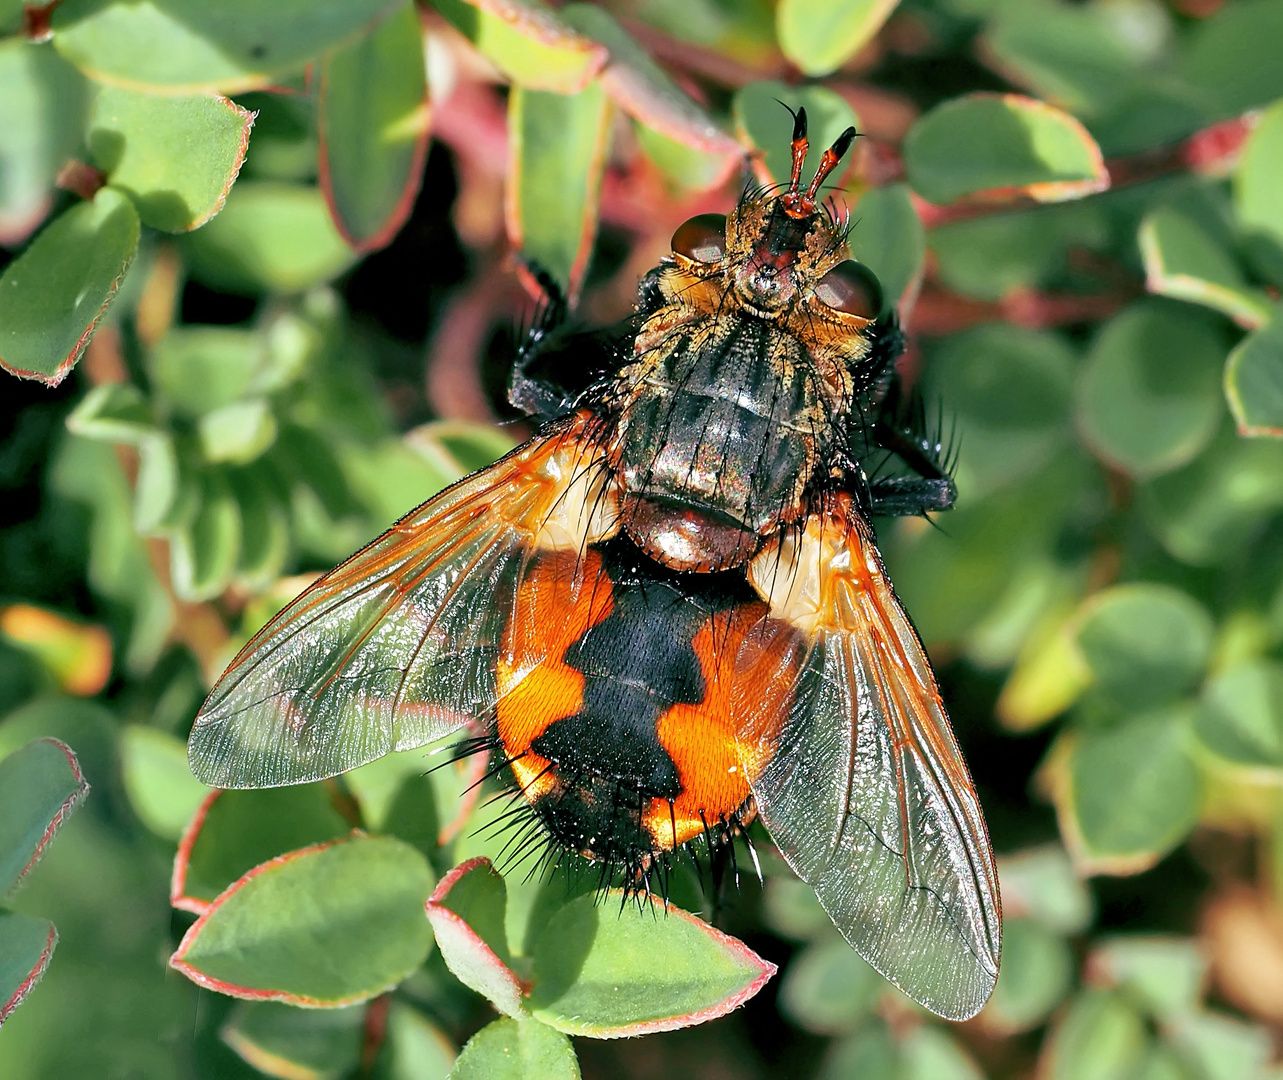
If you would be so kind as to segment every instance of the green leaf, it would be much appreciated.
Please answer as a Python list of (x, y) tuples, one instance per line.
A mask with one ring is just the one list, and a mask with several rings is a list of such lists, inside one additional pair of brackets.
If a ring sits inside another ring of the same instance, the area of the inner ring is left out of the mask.
[(505, 1017), (491, 1022), (467, 1042), (449, 1075), (449, 1080), (528, 1080), (537, 1076), (541, 1080), (579, 1080), (580, 1072), (572, 1045), (566, 1036), (541, 1023), (521, 1022)]
[(519, 88), (573, 94), (585, 89), (607, 60), (607, 51), (602, 46), (572, 29), (553, 12), (534, 0), (518, 0), (502, 4), (477, 0), (434, 0), (434, 6), (457, 29), (504, 75)]
[(886, 980), (866, 962), (838, 934), (826, 934), (823, 939), (812, 943), (790, 962), (780, 988), (780, 1011), (795, 1024), (817, 1034), (838, 1034), (853, 1030), (873, 1011), (888, 988)]
[(897, 1046), (884, 1021), (876, 1020), (863, 1026), (854, 1034), (833, 1047), (819, 1074), (819, 1080), (900, 1080)]
[(892, 184), (866, 191), (852, 211), (852, 227), (849, 242), (853, 257), (873, 270), (882, 285), (885, 306), (889, 308), (903, 303), (916, 293), (923, 272), (925, 256), (925, 236), (921, 221), (914, 209), (908, 187), (904, 184)]
[(1093, 915), (1092, 895), (1077, 874), (1066, 852), (1059, 845), (1046, 845), (999, 859), (999, 868), (1004, 914), (1028, 919), (1054, 934), (1061, 935), (1080, 933), (1090, 925)]
[(249, 295), (265, 290), (296, 294), (338, 276), (357, 256), (335, 229), (323, 196), (317, 188), (269, 181), (253, 181), (235, 185), (222, 212), (204, 228), (184, 239), (194, 276), (216, 288)]
[(1264, 1080), (1266, 1064), (1272, 1059), (1272, 1040), (1268, 1031), (1264, 1028), (1224, 1014), (1209, 1012), (1193, 1012), (1172, 1022), (1168, 1028), (1168, 1036), (1172, 1044), (1194, 1063), (1201, 1077), (1213, 1080)]
[(1068, 422), (1075, 357), (1071, 348), (1057, 335), (995, 323), (976, 327), (947, 338), (932, 361), (930, 393), (956, 414), (959, 428), (965, 435), (959, 448), (956, 481), (965, 498), (976, 498), (1029, 477), (1064, 449), (1069, 437)]
[(145, 826), (158, 836), (175, 841), (180, 838), (188, 822), (211, 790), (193, 777), (188, 766), (185, 746), (182, 741), (165, 731), (140, 725), (126, 725), (121, 731), (120, 755), (124, 785), (133, 809)]
[(40, 738), (0, 760), (0, 896), (10, 892), (41, 856), (56, 831), (84, 798), (89, 789), (75, 755), (68, 746), (54, 738)]
[[(767, 880), (762, 898), (762, 919), (769, 928), (780, 936), (794, 940), (807, 941), (828, 933), (833, 925), (810, 886), (789, 874), (772, 876)], [(791, 969), (786, 975), (786, 983), (791, 974)]]
[(611, 102), (599, 84), (594, 84), (573, 95), (514, 88), (509, 97), (509, 238), (522, 257), (549, 272), (574, 300), (577, 296), (588, 266), (597, 225), (597, 209), (610, 131)]
[(1271, 660), (1259, 659), (1235, 665), (1215, 674), (1204, 688), (1202, 705), (1195, 722), (1195, 731), (1202, 743), (1222, 758), (1239, 764), (1270, 769), (1283, 769), (1283, 665)]
[[(781, 103), (795, 111), (804, 106), (808, 120), (808, 153), (802, 171), (804, 178), (813, 175), (823, 153), (848, 126), (859, 127), (859, 121), (848, 103), (835, 92), (819, 86), (796, 87), (777, 81), (752, 82), (737, 91), (732, 103), (732, 114), (741, 138), (761, 154), (760, 178), (765, 182), (789, 182), (791, 167), (790, 135), (793, 120)], [(838, 186), (850, 165), (849, 161), (828, 178), (831, 185)]]
[(219, 897), (188, 931), (169, 963), (201, 986), (234, 996), (331, 1008), (362, 1001), (392, 988), (423, 962), (432, 946), (431, 930), (422, 910), (434, 883), (431, 869), (422, 854), (396, 839), (359, 836), (294, 852), (255, 868)]
[(1044, 1050), (1039, 1072), (1049, 1080), (1130, 1080), (1145, 1056), (1147, 1038), (1141, 1017), (1118, 994), (1088, 990), (1076, 999), (1056, 1027)]
[(1002, 965), (993, 995), (981, 1015), (981, 1022), (987, 1030), (1004, 1035), (1030, 1030), (1043, 1022), (1063, 999), (1072, 987), (1075, 966), (1073, 954), (1065, 940), (1033, 920), (1017, 916), (1004, 918)]
[(172, 232), (183, 232), (198, 228), (219, 212), (242, 165), (254, 119), (253, 114), (225, 98), (207, 95), (184, 97), (151, 94), (105, 86), (99, 90), (90, 115), (87, 140), (94, 164), (105, 173), (113, 186), (132, 196), (144, 225)]
[(78, 149), (83, 133), (83, 117), (86, 94), (83, 78), (47, 45), (37, 45), (17, 36), (0, 42), (0, 99), (4, 104), (4, 121), (0, 126), (0, 229), (0, 246), (17, 247), (37, 226), (52, 206), (55, 177), (61, 166)]
[(523, 996), (528, 988), (512, 969), (505, 922), (507, 901), (505, 882), (485, 858), (474, 858), (459, 865), (444, 877), (428, 902), (427, 911), (444, 960), (454, 975), (465, 985), (486, 997), (498, 1010), (511, 1017), (526, 1018)]
[(233, 327), (209, 326), (181, 326), (172, 330), (157, 344), (150, 357), (150, 372), (154, 385), (168, 401), (186, 415), (198, 416), (230, 405), (253, 391), (258, 376), (266, 362), (264, 343), (255, 332)]
[(289, 507), (273, 476), (260, 465), (230, 472), (228, 479), (238, 505), (241, 531), (237, 577), (251, 586), (260, 589), (266, 588), (281, 574), (291, 550), (291, 537), (289, 523)]
[(1146, 273), (1146, 284), (1149, 292), (1206, 306), (1222, 312), (1244, 327), (1257, 328), (1268, 320), (1271, 309), (1269, 299), (1261, 290), (1250, 287), (1234, 255), (1197, 220), (1174, 206), (1158, 207), (1144, 218), (1138, 238)]
[(776, 24), (780, 47), (787, 58), (805, 74), (814, 77), (830, 74), (875, 36), (897, 4), (897, 0), (781, 0), (776, 9)]
[(1217, 115), (1230, 116), (1264, 105), (1283, 95), (1283, 73), (1274, 61), (1283, 49), (1283, 10), (1271, 0), (1244, 0), (1219, 10), (1214, 17), (1198, 21), (1185, 52), (1182, 75), (1208, 98)]
[(445, 1080), (457, 1057), (456, 1048), (439, 1028), (414, 1008), (394, 999), (390, 1007), (384, 1055), (381, 1064), (386, 1063), (383, 1069), (376, 1074), (384, 1080)]
[(170, 538), (171, 576), (175, 593), (182, 599), (193, 601), (209, 600), (221, 593), (230, 581), (238, 564), (241, 533), (240, 507), (224, 474), (211, 470), (200, 477), (199, 503), (192, 518), (175, 527)]
[(9, 264), (0, 278), (0, 366), (14, 374), (57, 386), (74, 366), (115, 295), (138, 249), (139, 220), (130, 198), (108, 186), (99, 191), (92, 202), (76, 204), (47, 225), (22, 255)]
[(561, 8), (559, 15), (567, 24), (606, 47), (610, 55), (598, 81), (616, 104), (638, 122), (637, 132), (644, 151), (684, 187), (700, 189), (722, 182), (740, 159), (743, 147), (704, 109), (674, 83), (667, 73), (606, 10), (589, 4), (573, 3)]
[(66, 57), (97, 80), (126, 86), (151, 85), (173, 92), (233, 92), (271, 85), (276, 74), (294, 71), (324, 51), (351, 38), (398, 5), (401, 0), (347, 0), (343, 3), (318, 5), (306, 0), (284, 0), (266, 5), (247, 0), (210, 4), (197, 0), (69, 0), (54, 11), (52, 23), (56, 48)]
[(218, 463), (247, 464), (262, 455), (275, 441), (277, 426), (270, 404), (262, 398), (251, 398), (228, 404), (205, 413), (199, 420), (198, 431), (202, 453), (207, 461)]
[(174, 440), (166, 432), (158, 432), (139, 443), (140, 463), (136, 480), (133, 523), (139, 534), (152, 535), (186, 518), (188, 511), (194, 508), (195, 491), (180, 462)]
[(1283, 437), (1283, 318), (1276, 314), (1264, 327), (1246, 336), (1230, 353), (1225, 368), (1225, 393), (1240, 434), (1247, 436)]
[(980, 300), (1000, 301), (1014, 291), (1065, 287), (1067, 260), (1070, 250), (1084, 248), (1095, 252), (1109, 247), (1113, 230), (1099, 200), (1086, 200), (983, 216), (936, 227), (929, 232), (928, 245), (937, 258), (940, 278), (948, 287)]
[(157, 433), (157, 421), (149, 401), (133, 383), (108, 383), (93, 387), (89, 391), (67, 418), (68, 429), (78, 435), (105, 442), (140, 445)]
[(1274, 272), (1273, 277), (1283, 268), (1283, 198), (1278, 179), (1283, 170), (1283, 102), (1278, 102), (1265, 111), (1244, 144), (1233, 178), (1233, 203), (1235, 217), (1249, 254)]
[(423, 40), (416, 6), (407, 3), (360, 40), (328, 54), (323, 61), (317, 108), (320, 134), (320, 184), (340, 234), (358, 253), (387, 246), (408, 217), (421, 181), (429, 134), (429, 111)]
[(973, 1059), (949, 1033), (936, 1026), (923, 1025), (912, 1029), (900, 1044), (899, 1076), (904, 1080), (984, 1080), (984, 1076)]
[(366, 1009), (361, 1006), (326, 1009), (302, 1009), (282, 1003), (241, 1001), (234, 1006), (219, 1032), (220, 1037), (242, 1060), (265, 1075), (293, 1080), (301, 1076), (313, 1080), (342, 1080), (360, 1065)]
[(532, 948), (534, 985), (527, 1003), (533, 1016), (564, 1032), (595, 1037), (620, 1037), (691, 1026), (726, 1014), (756, 994), (777, 969), (740, 943), (674, 906), (664, 911), (652, 897), (621, 904), (621, 894), (611, 891), (598, 906), (596, 895), (579, 896), (555, 912), (537, 931)]
[(1110, 872), (1135, 872), (1150, 867), (1185, 838), (1197, 821), (1202, 799), (1201, 775), (1190, 755), (1190, 709), (1180, 708), (1145, 715), (1111, 728), (1076, 732), (1073, 738), (1069, 806), (1062, 806), (1062, 831), (1082, 848), (1075, 853), (1084, 868)]
[(1132, 1002), (1159, 1020), (1166, 1020), (1189, 1013), (1197, 1007), (1205, 989), (1208, 962), (1199, 943), (1195, 940), (1170, 937), (1130, 935), (1108, 939), (1093, 950), (1086, 963), (1093, 984), (1122, 989)]
[(1184, 469), (1158, 478), (1140, 489), (1140, 506), (1151, 530), (1174, 557), (1195, 565), (1214, 565), (1237, 551), (1268, 517), (1283, 506), (1283, 447), (1277, 440), (1244, 440), (1236, 437), (1228, 426), (1216, 442)]
[(1100, 149), (1077, 120), (1050, 105), (1013, 94), (974, 93), (939, 104), (916, 123), (905, 139), (904, 154), (909, 182), (920, 195), (941, 206), (970, 195), (990, 199), (1026, 196), (1040, 202), (1055, 202), (1079, 198), (1108, 188), (1109, 180)]
[(343, 837), (351, 826), (334, 808), (325, 784), (316, 783), (274, 789), (222, 791), (209, 796), (187, 826), (175, 862), (172, 884), (171, 904), (184, 910), (203, 913), (217, 896), (255, 867), (293, 850)]
[(1226, 345), (1214, 322), (1191, 309), (1151, 302), (1132, 305), (1105, 324), (1094, 342), (1078, 380), (1078, 418), (1085, 440), (1098, 455), (1134, 476), (1148, 477), (1171, 471), (1193, 460), (1214, 438), (1224, 417), (1220, 384)]
[(50, 961), (58, 939), (58, 934), (53, 924), (45, 920), (0, 909), (0, 1026), (20, 1004), (43, 975)]
[(1189, 595), (1173, 587), (1154, 583), (1135, 583), (1111, 587), (1092, 596), (1080, 610), (1077, 642), (1102, 691), (1127, 708), (1136, 708), (1171, 700), (1189, 691), (1202, 676), (1211, 651), (1213, 624), (1208, 612)]

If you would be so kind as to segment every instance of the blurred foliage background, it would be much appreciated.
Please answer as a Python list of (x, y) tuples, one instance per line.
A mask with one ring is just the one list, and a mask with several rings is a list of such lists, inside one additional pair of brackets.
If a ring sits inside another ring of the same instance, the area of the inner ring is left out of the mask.
[[(545, 8), (520, 0), (278, 0), (273, 4), (67, 0), (46, 9), (0, 1), (0, 360), (7, 369), (0, 406), (0, 758), (47, 734), (74, 748), (93, 790), (7, 907), (53, 920), (62, 938), (46, 976), (0, 1031), (0, 1077), (443, 1076), (456, 1049), (493, 1014), (432, 957), (400, 988), (377, 1062), (362, 1012), (238, 1006), (165, 967), (193, 916), (168, 903), (175, 847), (205, 791), (187, 774), (182, 743), (205, 690), (241, 642), (305, 583), (448, 482), (491, 460), (529, 433), (503, 400), (514, 329), (533, 311), (517, 250), (558, 276), (589, 322), (619, 319), (682, 219), (731, 206), (747, 176), (780, 177), (789, 123), (775, 99), (806, 105), (820, 147), (852, 121), (863, 135), (835, 196), (852, 210), (852, 246), (898, 300), (909, 340), (901, 371), (926, 394), (957, 450), (958, 509), (938, 519), (879, 523), (896, 587), (931, 651), (999, 853), (1006, 915), (1002, 976), (990, 1006), (963, 1026), (935, 1021), (894, 992), (844, 945), (807, 890), (768, 860), (765, 885), (743, 879), (723, 923), (782, 971), (745, 1009), (705, 1026), (625, 1042), (575, 1041), (584, 1076), (1253, 1080), (1283, 1076), (1283, 318), (1283, 4), (1273, 0), (656, 0)], [(427, 850), (438, 872), (485, 846), (459, 821), (454, 842), (413, 814), (386, 814), (385, 830)]]

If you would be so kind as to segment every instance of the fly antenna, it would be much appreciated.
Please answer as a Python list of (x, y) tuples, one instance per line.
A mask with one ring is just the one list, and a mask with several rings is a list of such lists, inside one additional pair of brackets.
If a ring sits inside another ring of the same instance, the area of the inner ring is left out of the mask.
[[(790, 189), (780, 198), (786, 213), (793, 218), (806, 218), (816, 211), (816, 196), (822, 183), (835, 169), (852, 144), (858, 133), (853, 126), (846, 128), (823, 154), (813, 179), (805, 192), (799, 191), (801, 166), (807, 151), (805, 110), (800, 108), (795, 116), (792, 169)], [(798, 134), (800, 128), (801, 134), (800, 141)]]

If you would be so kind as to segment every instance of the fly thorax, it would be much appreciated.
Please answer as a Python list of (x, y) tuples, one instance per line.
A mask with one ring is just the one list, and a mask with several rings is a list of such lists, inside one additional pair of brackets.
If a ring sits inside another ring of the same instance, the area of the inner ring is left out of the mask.
[(706, 317), (680, 327), (642, 355), (629, 371), (631, 390), (611, 462), (624, 489), (620, 525), (653, 559), (676, 569), (711, 571), (744, 564), (761, 547), (762, 539), (802, 513), (801, 495), (825, 440), (823, 388), (796, 337), (769, 322), (738, 313)]

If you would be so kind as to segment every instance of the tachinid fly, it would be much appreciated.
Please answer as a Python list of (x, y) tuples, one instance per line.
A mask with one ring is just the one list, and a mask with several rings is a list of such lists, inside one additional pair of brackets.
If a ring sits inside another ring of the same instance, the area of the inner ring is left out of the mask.
[(217, 787), (265, 787), (327, 778), (393, 751), (419, 747), (468, 726), (495, 755), (553, 845), (617, 868), (637, 890), (692, 840), (725, 846), (756, 817), (856, 950), (912, 998), (945, 1017), (965, 1019), (985, 1004), (997, 977), (1000, 945), (999, 885), (983, 818), (921, 643), (893, 591), (874, 540), (871, 517), (948, 509), (955, 495), (935, 441), (905, 419), (894, 368), (901, 337), (872, 272), (848, 256), (845, 225), (816, 196), (856, 135), (849, 128), (827, 152), (805, 188), (806, 115), (796, 113), (789, 188), (747, 191), (731, 215), (698, 215), (676, 230), (670, 255), (642, 279), (634, 317), (602, 331), (576, 328), (555, 296), (520, 349), (509, 397), (542, 425), (531, 441), (428, 501), (297, 598), (245, 647), (212, 691), (192, 729), (189, 759), (198, 778)]

